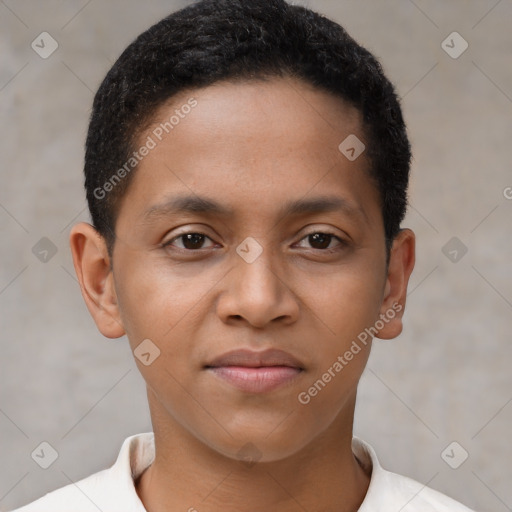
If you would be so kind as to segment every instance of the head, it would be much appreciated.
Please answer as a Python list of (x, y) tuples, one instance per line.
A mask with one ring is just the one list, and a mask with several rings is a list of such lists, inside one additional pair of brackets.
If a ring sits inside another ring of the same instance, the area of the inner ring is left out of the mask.
[[(400, 226), (406, 211), (410, 147), (397, 95), (376, 59), (349, 36), (341, 26), (305, 8), (274, 0), (204, 0), (174, 13), (144, 32), (128, 47), (108, 73), (95, 97), (86, 145), (85, 186), (93, 225), (82, 223), (73, 228), (70, 245), (85, 301), (101, 332), (112, 339), (127, 334), (135, 355), (143, 349), (151, 361), (136, 360), (146, 381), (154, 424), (173, 423), (220, 453), (233, 457), (249, 442), (261, 449), (263, 460), (276, 460), (298, 451), (326, 429), (351, 425), (357, 384), (366, 363), (373, 336), (392, 339), (400, 333), (408, 279), (414, 264), (414, 235)], [(300, 368), (293, 380), (265, 393), (245, 393), (211, 372), (210, 363), (221, 354), (240, 348), (256, 351), (279, 349), (291, 354)]]

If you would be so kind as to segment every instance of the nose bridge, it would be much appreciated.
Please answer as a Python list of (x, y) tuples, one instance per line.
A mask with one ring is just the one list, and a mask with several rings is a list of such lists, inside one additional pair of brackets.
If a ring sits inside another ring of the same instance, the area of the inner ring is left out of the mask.
[(256, 301), (259, 300), (271, 300), (270, 295), (275, 295), (279, 293), (279, 280), (275, 273), (274, 255), (269, 245), (263, 246), (263, 239), (259, 237), (259, 241), (252, 237), (247, 237), (236, 249), (236, 274), (237, 284), (242, 288), (242, 292), (246, 291), (251, 293), (252, 298)]
[(228, 285), (220, 299), (218, 312), (226, 322), (230, 317), (243, 318), (254, 326), (263, 327), (269, 322), (280, 317), (295, 318), (297, 314), (297, 304), (290, 289), (285, 284), (283, 278), (279, 273), (280, 265), (276, 263), (278, 255), (251, 236), (238, 245), (234, 259), (234, 267), (230, 275)]

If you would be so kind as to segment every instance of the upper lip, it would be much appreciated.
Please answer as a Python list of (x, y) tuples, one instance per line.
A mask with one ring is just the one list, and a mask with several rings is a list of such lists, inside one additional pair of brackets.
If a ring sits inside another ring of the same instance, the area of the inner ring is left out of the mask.
[(212, 360), (206, 367), (238, 366), (258, 368), (256, 367), (285, 366), (303, 369), (303, 367), (299, 360), (294, 357), (290, 354), (281, 350), (275, 349), (269, 349), (262, 351), (254, 351), (246, 349), (240, 349), (227, 352)]

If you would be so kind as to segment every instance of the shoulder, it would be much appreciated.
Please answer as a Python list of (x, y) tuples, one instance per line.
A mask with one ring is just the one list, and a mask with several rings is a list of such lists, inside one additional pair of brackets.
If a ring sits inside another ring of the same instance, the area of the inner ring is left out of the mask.
[(356, 456), (371, 475), (370, 484), (365, 498), (358, 512), (395, 512), (399, 510), (403, 512), (475, 512), (469, 508), (446, 495), (410, 478), (384, 469), (380, 464), (373, 448), (367, 443), (357, 438), (353, 438), (353, 451)]
[(101, 510), (112, 512), (146, 512), (135, 490), (134, 480), (154, 459), (154, 438), (153, 433), (144, 433), (128, 437), (123, 443), (116, 461), (111, 468), (102, 470), (83, 479), (55, 490), (34, 501), (11, 512), (67, 512), (71, 509), (75, 512), (97, 512)]
[(69, 508), (72, 503), (74, 510), (81, 512), (97, 512), (99, 507), (94, 503), (94, 498), (103, 493), (109, 486), (109, 474), (110, 470), (103, 470), (79, 481), (68, 485), (48, 493), (42, 497), (11, 512), (63, 512), (70, 509)]
[(386, 470), (389, 493), (389, 501), (393, 503), (399, 504), (399, 509), (403, 512), (474, 512), (463, 504), (444, 494), (410, 478)]

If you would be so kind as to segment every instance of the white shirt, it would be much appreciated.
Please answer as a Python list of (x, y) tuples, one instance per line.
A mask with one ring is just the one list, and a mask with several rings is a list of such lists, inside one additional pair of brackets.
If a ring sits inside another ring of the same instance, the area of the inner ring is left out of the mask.
[[(48, 493), (39, 499), (12, 512), (99, 512), (147, 512), (136, 492), (134, 481), (153, 461), (155, 452), (153, 432), (149, 432), (127, 437), (123, 443), (117, 459), (113, 466), (83, 479)], [(407, 477), (386, 470), (382, 468), (372, 447), (354, 436), (352, 444), (353, 452), (365, 469), (371, 473), (370, 485), (364, 500), (358, 512), (475, 512), (443, 494)]]

